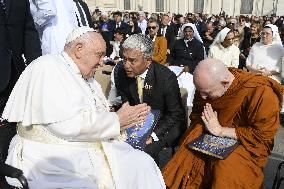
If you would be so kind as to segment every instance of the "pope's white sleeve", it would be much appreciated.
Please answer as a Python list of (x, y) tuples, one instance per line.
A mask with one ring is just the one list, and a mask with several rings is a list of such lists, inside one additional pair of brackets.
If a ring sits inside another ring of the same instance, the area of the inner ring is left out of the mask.
[(117, 137), (120, 133), (120, 125), (118, 115), (114, 112), (100, 112), (93, 110), (84, 111), (75, 116), (70, 119), (63, 121), (46, 125), (47, 129), (54, 134), (69, 141), (91, 141), (107, 139), (113, 138)]

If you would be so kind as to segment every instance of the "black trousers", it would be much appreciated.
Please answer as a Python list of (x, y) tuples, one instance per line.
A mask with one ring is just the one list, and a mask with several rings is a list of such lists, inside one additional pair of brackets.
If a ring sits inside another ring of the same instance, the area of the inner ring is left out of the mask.
[[(15, 136), (16, 132), (16, 123), (7, 123), (7, 124), (0, 126), (0, 162), (5, 162), (6, 159), (8, 154), (8, 150), (11, 139)], [(10, 81), (8, 85), (5, 89), (5, 90), (0, 92), (0, 117), (1, 117), (7, 101), (12, 90), (19, 76), (13, 64), (12, 65), (11, 72), (11, 76)], [(6, 189), (10, 188), (6, 182), (5, 178), (4, 177), (0, 177), (0, 189)]]

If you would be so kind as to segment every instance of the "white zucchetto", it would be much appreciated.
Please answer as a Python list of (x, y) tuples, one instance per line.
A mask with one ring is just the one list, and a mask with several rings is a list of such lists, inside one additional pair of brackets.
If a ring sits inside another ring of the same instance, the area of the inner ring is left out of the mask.
[(88, 32), (95, 32), (95, 30), (94, 29), (87, 26), (81, 26), (83, 27), (78, 27), (72, 30), (72, 31), (68, 36), (66, 40), (66, 43), (64, 44), (67, 44), (75, 40), (84, 34)]

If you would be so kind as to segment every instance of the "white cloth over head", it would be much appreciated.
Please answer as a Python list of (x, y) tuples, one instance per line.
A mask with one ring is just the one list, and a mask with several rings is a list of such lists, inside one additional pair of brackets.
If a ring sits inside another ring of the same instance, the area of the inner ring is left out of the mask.
[(203, 42), (202, 38), (201, 38), (199, 33), (195, 25), (191, 23), (186, 23), (188, 24), (184, 24), (181, 28), (181, 30), (180, 37), (178, 38), (183, 39), (184, 37), (184, 31), (185, 27), (186, 27), (190, 26), (193, 30), (194, 31), (194, 35), (193, 37), (197, 39), (199, 41), (203, 43)]
[[(181, 28), (181, 30), (180, 34), (179, 39), (183, 39), (184, 37), (184, 29), (189, 26), (190, 27), (193, 29), (194, 33), (193, 37), (202, 43), (203, 43), (203, 41), (195, 25), (196, 24), (188, 23), (186, 24), (184, 24)], [(205, 47), (203, 47), (204, 51), (204, 58), (207, 58), (206, 51), (205, 52)]]
[(210, 47), (216, 45), (214, 44), (222, 43), (225, 39), (230, 30), (230, 29), (226, 27), (223, 29), (218, 33)]
[[(264, 25), (270, 27), (272, 31), (273, 38), (273, 42), (278, 43), (280, 43), (282, 46), (282, 42), (279, 34), (278, 27), (276, 25), (270, 24), (266, 24), (268, 25)], [(262, 38), (261, 41), (262, 43)]]

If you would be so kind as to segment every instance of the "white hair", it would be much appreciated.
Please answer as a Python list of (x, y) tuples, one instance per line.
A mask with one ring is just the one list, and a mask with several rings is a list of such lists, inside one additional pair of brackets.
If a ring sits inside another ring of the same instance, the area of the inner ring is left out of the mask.
[(152, 56), (153, 52), (153, 43), (151, 39), (149, 38), (147, 38), (141, 34), (135, 34), (130, 36), (124, 41), (124, 43), (122, 45), (123, 49), (136, 49), (138, 50), (146, 57)]

